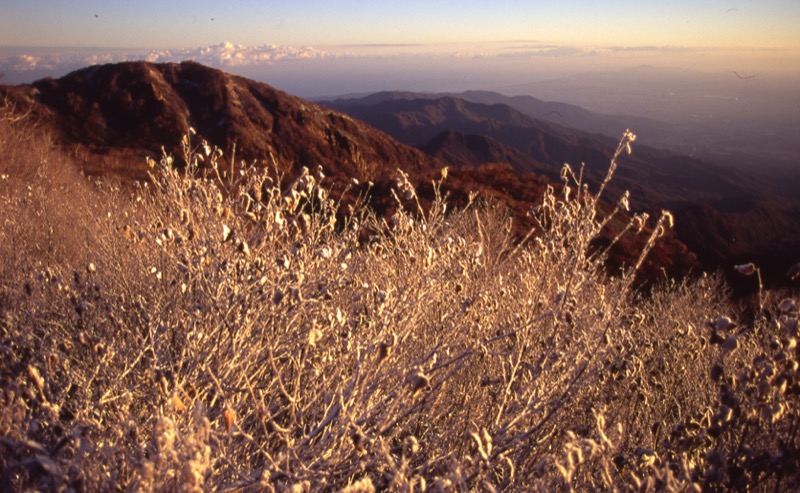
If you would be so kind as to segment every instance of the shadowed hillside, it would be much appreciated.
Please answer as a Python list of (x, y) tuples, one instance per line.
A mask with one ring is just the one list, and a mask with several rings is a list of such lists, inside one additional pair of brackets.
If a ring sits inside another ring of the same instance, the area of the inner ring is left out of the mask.
[(295, 167), (320, 165), (331, 173), (365, 180), (390, 176), (399, 166), (414, 174), (439, 168), (436, 162), (414, 149), (399, 144), (385, 135), (340, 113), (334, 112), (277, 90), (270, 86), (191, 62), (176, 64), (155, 64), (137, 62), (97, 66), (77, 71), (57, 80), (45, 79), (30, 85), (12, 87), (1, 90), (17, 103), (18, 110), (32, 104), (34, 116), (55, 133), (57, 140), (85, 160), (86, 169), (92, 173), (106, 173), (109, 166), (125, 166), (115, 171), (141, 175), (145, 168), (143, 150), (155, 157), (160, 156), (162, 146), (176, 153), (183, 135), (192, 127), (205, 139), (222, 149), (230, 159), (259, 162), (263, 166), (271, 166), (272, 158), (286, 172)]
[(445, 162), (457, 166), (473, 166), (488, 163), (505, 163), (511, 165), (514, 169), (519, 171), (538, 172), (538, 174), (549, 174), (551, 167), (541, 164), (533, 158), (522, 152), (505, 146), (493, 138), (483, 135), (469, 134), (469, 135), (454, 131), (444, 131), (419, 148), (424, 152)]
[[(377, 98), (351, 101), (345, 100), (328, 103), (331, 107), (347, 113), (372, 125), (405, 143), (422, 147), (444, 132), (451, 131), (488, 137), (509, 148), (527, 155), (539, 164), (531, 164), (532, 171), (547, 171), (549, 176), (557, 178), (565, 161), (577, 168), (581, 163), (586, 163), (589, 180), (599, 183), (605, 173), (605, 167), (616, 145), (614, 138), (588, 134), (547, 121), (534, 118), (504, 104), (481, 104), (450, 96), (430, 98), (422, 96), (416, 99), (393, 98)], [(639, 146), (636, 153), (622, 160), (615, 189), (619, 194), (623, 190), (637, 190), (635, 207), (639, 209), (662, 207), (674, 207), (699, 202), (708, 203), (745, 197), (753, 193), (752, 184), (746, 184), (745, 178), (735, 170), (707, 163), (684, 156), (677, 156), (644, 146)]]
[[(596, 143), (588, 155), (573, 151), (581, 147), (555, 139), (547, 149), (546, 159), (539, 161), (491, 140), (483, 140), (484, 152), (470, 144), (460, 150), (450, 143), (450, 156), (463, 155), (464, 159), (446, 160), (431, 156), (347, 115), (292, 96), (263, 84), (191, 62), (176, 64), (155, 64), (140, 62), (98, 66), (80, 70), (59, 79), (45, 79), (28, 85), (0, 88), (3, 95), (17, 112), (31, 111), (27, 119), (52, 133), (57, 144), (90, 174), (143, 178), (147, 175), (146, 155), (159, 159), (162, 148), (180, 157), (182, 134), (193, 128), (198, 137), (223, 150), (222, 175), (227, 176), (230, 168), (254, 164), (295, 178), (303, 166), (313, 169), (321, 165), (336, 196), (349, 189), (345, 202), (352, 203), (360, 195), (369, 194), (370, 204), (382, 215), (391, 215), (396, 208), (389, 190), (402, 169), (412, 184), (424, 186), (420, 198), (426, 208), (435, 197), (424, 189), (446, 163), (459, 168), (457, 181), (445, 183), (442, 190), (452, 195), (452, 207), (466, 206), (470, 191), (481, 190), (484, 200), (509, 205), (515, 217), (514, 235), (520, 239), (535, 225), (528, 214), (543, 190), (541, 175), (549, 176), (554, 183), (560, 183), (559, 173), (564, 162), (578, 163), (581, 156), (598, 161), (595, 177), (607, 168), (612, 151)], [(670, 240), (657, 245), (659, 262), (646, 267), (644, 277), (663, 277), (662, 268), (679, 275), (697, 267), (696, 258), (669, 232)], [(411, 121), (447, 121), (465, 109), (460, 101), (450, 100), (453, 104), (431, 111), (430, 116), (410, 115)], [(612, 253), (614, 267), (630, 263), (638, 248), (617, 247)], [(496, 120), (517, 119), (521, 126), (531, 119), (508, 107), (496, 106)], [(486, 171), (512, 154), (518, 157), (515, 168), (495, 177)], [(604, 234), (608, 242), (617, 234), (612, 223)], [(530, 135), (523, 133), (516, 136), (521, 140)]]
[[(632, 196), (631, 206), (636, 210), (656, 210), (667, 207), (679, 216), (678, 238), (698, 254), (706, 268), (722, 268), (738, 281), (731, 268), (732, 264), (757, 259), (763, 260), (767, 279), (780, 281), (787, 267), (796, 261), (800, 243), (800, 207), (798, 197), (783, 189), (797, 177), (778, 180), (771, 177), (745, 173), (733, 167), (725, 167), (643, 146), (638, 146), (635, 153), (622, 159), (610, 192), (617, 195), (628, 189)], [(562, 163), (586, 164), (587, 180), (596, 185), (603, 176), (601, 163), (607, 162), (615, 143), (608, 137), (585, 133), (555, 124), (553, 114), (546, 120), (522, 113), (508, 104), (530, 111), (560, 111), (551, 104), (525, 97), (513, 98), (500, 97), (491, 93), (468, 92), (465, 97), (387, 92), (361, 98), (337, 100), (325, 103), (364, 121), (450, 164), (471, 165), (482, 162), (505, 162), (520, 170), (528, 170), (557, 179)], [(598, 125), (613, 125), (615, 120), (595, 115), (590, 119)], [(565, 114), (575, 118), (583, 113), (576, 107), (563, 107)]]

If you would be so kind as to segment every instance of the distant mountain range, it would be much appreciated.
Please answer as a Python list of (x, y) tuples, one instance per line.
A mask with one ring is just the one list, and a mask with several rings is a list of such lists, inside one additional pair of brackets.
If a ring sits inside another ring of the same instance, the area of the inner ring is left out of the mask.
[[(631, 118), (631, 125), (624, 125), (624, 117), (595, 114), (573, 105), (540, 101), (529, 96), (509, 97), (489, 92), (472, 91), (455, 95), (400, 92), (384, 92), (361, 97), (345, 98), (321, 103), (357, 118), (452, 165), (466, 165), (489, 161), (510, 163), (515, 169), (542, 174), (555, 180), (563, 162), (569, 162), (575, 168), (585, 162), (590, 182), (597, 183), (604, 174), (618, 138), (602, 134), (611, 130), (618, 135), (626, 128), (641, 124), (651, 133), (668, 125), (646, 118)], [(800, 256), (800, 199), (779, 180), (770, 181), (732, 166), (722, 166), (675, 154), (636, 143), (633, 154), (624, 158), (613, 182), (612, 193), (630, 190), (632, 207), (641, 210), (668, 208), (674, 211), (679, 219), (676, 228), (679, 238), (698, 254), (705, 265), (727, 268), (737, 262), (758, 261), (776, 278)], [(583, 130), (568, 128), (553, 120), (569, 122)]]
[(612, 115), (593, 112), (573, 104), (551, 101), (544, 101), (528, 95), (508, 96), (495, 92), (474, 90), (458, 93), (442, 93), (432, 94), (396, 91), (392, 92), (382, 92), (369, 95), (344, 97), (335, 101), (321, 101), (321, 103), (331, 106), (358, 104), (370, 106), (390, 100), (437, 99), (443, 97), (452, 97), (475, 103), (490, 105), (500, 104), (511, 107), (528, 116), (558, 124), (562, 126), (605, 137), (619, 136), (627, 129), (636, 129), (637, 135), (646, 139), (659, 136), (673, 131), (673, 125), (650, 118), (628, 115)]
[[(452, 96), (412, 95), (408, 93), (381, 93), (360, 99), (325, 102), (326, 106), (346, 113), (365, 122), (405, 143), (425, 149), (444, 158), (452, 165), (476, 164), (475, 158), (463, 162), (452, 151), (452, 135), (448, 151), (436, 149), (436, 141), (442, 142), (442, 133), (455, 132), (471, 136), (478, 135), (490, 139), (495, 154), (510, 155), (513, 150), (518, 153), (514, 161), (519, 170), (545, 174), (557, 180), (564, 162), (576, 169), (585, 162), (590, 181), (600, 182), (605, 174), (612, 153), (626, 126), (619, 130), (616, 137), (587, 133), (530, 115), (502, 103), (483, 104)], [(616, 194), (629, 189), (639, 209), (674, 208), (696, 203), (723, 204), (762, 191), (753, 189), (753, 182), (736, 169), (722, 167), (637, 144), (636, 153), (625, 157), (612, 185)], [(539, 104), (532, 98), (519, 98), (532, 108), (536, 106), (542, 110), (554, 107), (549, 104)], [(556, 105), (568, 114), (576, 115), (589, 112), (565, 105)], [(601, 125), (608, 129), (615, 123), (597, 115), (593, 120), (608, 123)], [(480, 96), (487, 101), (491, 93), (466, 93)]]
[[(323, 166), (332, 186), (340, 190), (355, 177), (362, 183), (373, 181), (373, 202), (380, 211), (393, 207), (388, 190), (399, 169), (404, 169), (430, 198), (430, 181), (445, 164), (452, 168), (444, 187), (455, 204), (463, 203), (471, 191), (479, 191), (490, 199), (510, 206), (523, 230), (531, 225), (523, 214), (539, 199), (546, 184), (557, 181), (563, 163), (570, 162), (575, 170), (585, 162), (588, 181), (596, 183), (604, 174), (618, 139), (602, 135), (599, 130), (623, 128), (613, 117), (592, 114), (574, 106), (540, 102), (532, 98), (512, 98), (518, 108), (498, 101), (506, 97), (478, 92), (465, 94), (485, 102), (468, 101), (465, 97), (420, 95), (411, 93), (382, 93), (362, 98), (335, 101), (321, 105), (286, 94), (267, 85), (194, 63), (164, 64), (133, 62), (85, 68), (58, 79), (43, 79), (29, 85), (0, 86), (0, 97), (12, 102), (17, 111), (30, 111), (29, 120), (48, 133), (91, 174), (113, 173), (129, 177), (144, 177), (146, 156), (159, 157), (162, 147), (177, 154), (181, 138), (192, 126), (201, 137), (224, 150), (227, 157), (260, 166), (278, 165), (278, 171), (291, 176), (302, 166)], [(721, 265), (763, 254), (781, 269), (797, 261), (800, 208), (791, 201), (770, 197), (768, 186), (734, 170), (635, 144), (633, 155), (625, 157), (606, 199), (613, 202), (624, 189), (631, 190), (633, 207), (642, 210), (669, 207), (678, 215), (677, 235), (667, 237), (654, 253), (650, 268), (654, 276), (662, 266), (677, 274), (697, 267), (695, 250), (707, 266)], [(591, 121), (593, 132), (569, 128), (551, 120), (558, 119)], [(615, 252), (617, 265), (634, 255), (636, 246), (629, 243), (630, 251)]]

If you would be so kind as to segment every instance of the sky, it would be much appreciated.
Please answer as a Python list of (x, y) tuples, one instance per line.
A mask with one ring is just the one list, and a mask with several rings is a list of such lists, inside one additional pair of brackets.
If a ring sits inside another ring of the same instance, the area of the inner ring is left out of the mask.
[(42, 76), (58, 76), (86, 65), (132, 59), (175, 61), (190, 59), (271, 82), (305, 97), (326, 89), (320, 83), (339, 84), (327, 92), (364, 89), (394, 83), (410, 90), (443, 90), (447, 84), (476, 88), (524, 83), (570, 72), (650, 64), (745, 72), (800, 71), (800, 3), (796, 0), (679, 0), (667, 1), (488, 0), (411, 0), (388, 2), (369, 0), (259, 0), (214, 1), (14, 0), (0, 0), (0, 72), (7, 83), (29, 82)]
[(357, 45), (476, 43), (516, 40), (538, 40), (561, 44), (598, 45), (609, 43), (625, 45), (649, 45), (790, 48), (800, 48), (800, 3), (795, 0), (741, 0), (603, 1), (447, 0), (406, 0), (402, 2), (385, 2), (362, 0), (229, 1), (225, 2), (202, 0), (165, 2), (161, 0), (117, 1), (1, 0), (0, 45), (173, 49), (212, 45), (224, 41), (248, 45), (268, 44), (330, 46)]

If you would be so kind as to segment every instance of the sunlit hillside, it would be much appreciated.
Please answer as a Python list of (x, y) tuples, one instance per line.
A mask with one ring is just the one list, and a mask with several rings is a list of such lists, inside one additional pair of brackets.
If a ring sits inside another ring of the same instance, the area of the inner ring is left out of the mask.
[[(0, 488), (4, 491), (658, 491), (796, 491), (800, 486), (800, 397), (797, 292), (763, 292), (734, 304), (717, 276), (667, 281), (651, 289), (638, 289), (637, 271), (672, 223), (671, 214), (623, 216), (627, 195), (607, 214), (597, 207), (621, 154), (636, 150), (633, 134), (624, 134), (600, 189), (584, 189), (577, 169), (564, 168), (562, 191), (547, 190), (531, 216), (537, 227), (525, 241), (515, 241), (511, 215), (501, 206), (478, 196), (456, 211), (440, 193), (432, 205), (421, 205), (416, 187), (399, 171), (389, 196), (397, 212), (385, 218), (371, 212), (363, 195), (346, 211), (326, 188), (322, 169), (305, 169), (295, 181), (283, 180), (269, 168), (240, 166), (230, 174), (230, 158), (189, 132), (179, 154), (149, 161), (150, 179), (133, 184), (102, 177), (89, 180), (47, 139), (7, 111), (0, 113), (0, 437)], [(609, 278), (603, 266), (607, 250), (592, 248), (605, 223), (623, 218), (627, 225), (617, 240), (644, 234), (642, 254), (619, 276)], [(737, 268), (758, 286), (758, 266), (744, 264)], [(449, 180), (445, 170), (431, 185), (436, 192)]]

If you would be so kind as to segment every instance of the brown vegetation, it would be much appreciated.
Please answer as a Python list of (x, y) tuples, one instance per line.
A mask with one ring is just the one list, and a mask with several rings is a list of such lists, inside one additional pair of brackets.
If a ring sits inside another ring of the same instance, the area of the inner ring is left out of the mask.
[[(577, 146), (572, 136), (558, 133), (544, 137), (512, 131), (518, 141), (531, 136), (538, 144), (547, 143), (545, 164), (483, 136), (461, 136), (442, 143), (447, 152), (431, 157), (337, 111), (330, 110), (253, 81), (190, 62), (178, 64), (154, 64), (139, 62), (85, 68), (56, 80), (46, 79), (24, 86), (0, 86), (0, 97), (37, 127), (31, 133), (47, 132), (53, 143), (74, 160), (87, 175), (114, 176), (127, 180), (147, 180), (146, 156), (158, 159), (163, 149), (172, 154), (181, 154), (179, 143), (189, 128), (223, 151), (225, 163), (218, 172), (226, 178), (251, 165), (295, 180), (303, 166), (313, 169), (320, 165), (327, 176), (324, 185), (346, 206), (352, 206), (360, 195), (369, 195), (371, 208), (388, 219), (397, 207), (389, 192), (397, 169), (402, 169), (415, 187), (419, 187), (422, 207), (429, 208), (433, 195), (429, 182), (438, 175), (445, 159), (460, 156), (451, 170), (453, 178), (443, 183), (450, 207), (464, 207), (471, 193), (479, 193), (483, 201), (510, 206), (515, 218), (514, 237), (522, 238), (534, 224), (527, 212), (539, 203), (548, 176), (556, 182), (563, 162), (607, 162), (613, 150), (596, 142)], [(664, 275), (681, 276), (698, 269), (697, 257), (669, 230), (639, 274), (648, 279), (664, 279)], [(634, 263), (643, 243), (622, 238), (610, 252), (609, 267), (616, 274), (622, 266)], [(606, 246), (618, 235), (624, 220), (611, 222), (597, 241)], [(581, 173), (596, 186), (603, 175), (592, 166)], [(510, 109), (496, 112), (521, 123), (528, 121), (524, 116)], [(607, 199), (614, 202), (623, 192), (614, 188)], [(614, 207), (602, 203), (598, 207), (610, 210)]]
[(187, 135), (179, 154), (154, 159), (150, 184), (124, 190), (113, 180), (92, 180), (67, 172), (60, 154), (0, 119), (0, 200), (4, 211), (0, 240), (0, 483), (3, 490), (294, 491), (596, 491), (795, 490), (798, 486), (798, 308), (794, 301), (764, 293), (765, 310), (743, 323), (716, 278), (665, 284), (645, 294), (630, 287), (649, 250), (669, 226), (668, 213), (649, 223), (640, 257), (618, 277), (605, 275), (603, 251), (591, 247), (606, 222), (623, 220), (624, 237), (637, 231), (646, 218), (619, 215), (625, 204), (601, 213), (596, 200), (567, 169), (562, 189), (545, 188), (533, 217), (540, 228), (528, 246), (511, 241), (512, 222), (504, 209), (470, 199), (459, 211), (449, 211), (440, 194), (452, 176), (438, 176), (431, 185), (432, 205), (422, 208), (419, 189), (398, 171), (393, 186), (394, 214), (384, 220), (359, 203), (345, 220), (325, 188), (322, 169), (300, 169), (299, 177), (282, 185), (264, 169), (246, 167), (234, 176), (222, 176), (219, 152)]

